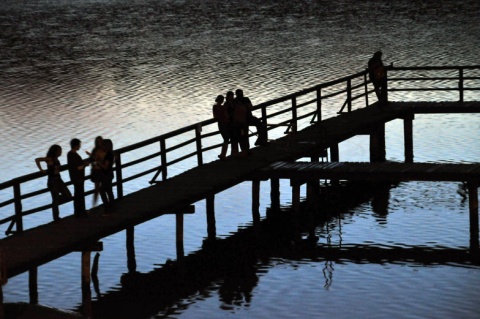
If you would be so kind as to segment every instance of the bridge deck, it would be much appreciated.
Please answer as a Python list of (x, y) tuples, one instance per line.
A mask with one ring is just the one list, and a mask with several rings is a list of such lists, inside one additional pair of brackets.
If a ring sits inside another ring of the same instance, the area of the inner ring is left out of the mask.
[[(125, 196), (117, 202), (115, 214), (108, 217), (102, 216), (103, 207), (93, 208), (89, 217), (85, 219), (76, 219), (70, 216), (57, 222), (39, 226), (0, 240), (0, 246), (5, 256), (8, 273), (8, 277), (12, 277), (48, 262), (110, 235), (167, 213), (182, 213), (187, 206), (216, 193), (220, 192), (246, 180), (258, 177), (257, 171), (275, 162), (282, 161), (292, 161), (305, 156), (309, 156), (378, 125), (406, 115), (426, 105), (425, 103), (392, 103), (382, 110), (374, 105), (337, 116), (309, 126), (296, 133), (294, 137), (286, 137), (270, 142), (268, 146), (252, 149), (252, 155), (245, 159), (212, 162), (190, 170), (149, 187)], [(459, 112), (480, 112), (480, 102), (468, 103), (436, 103), (437, 112), (442, 108), (450, 113), (453, 106)]]
[(337, 180), (343, 179), (352, 180), (381, 181), (463, 181), (480, 183), (480, 164), (445, 164), (423, 163), (405, 163), (393, 162), (371, 163), (335, 162), (324, 163), (312, 162), (278, 162), (272, 164), (267, 167), (260, 170), (259, 175), (265, 178), (282, 178), (304, 180), (332, 179)]

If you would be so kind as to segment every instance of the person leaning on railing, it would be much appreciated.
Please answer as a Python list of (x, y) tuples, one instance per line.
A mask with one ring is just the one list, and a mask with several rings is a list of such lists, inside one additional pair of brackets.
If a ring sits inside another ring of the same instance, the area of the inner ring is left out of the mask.
[(41, 162), (45, 162), (47, 165), (46, 175), (48, 176), (47, 185), (52, 197), (52, 210), (54, 222), (60, 219), (59, 214), (59, 204), (66, 202), (72, 198), (72, 196), (69, 190), (63, 181), (61, 177), (60, 172), (61, 165), (58, 159), (62, 153), (62, 148), (58, 145), (54, 143), (49, 149), (45, 157), (40, 157), (35, 159), (36, 164), (41, 172), (45, 172), (41, 165)]

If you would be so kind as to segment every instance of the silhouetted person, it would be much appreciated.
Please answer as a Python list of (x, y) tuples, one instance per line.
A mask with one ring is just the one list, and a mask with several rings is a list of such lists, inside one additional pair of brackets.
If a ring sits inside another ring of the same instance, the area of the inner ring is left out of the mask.
[(74, 187), (74, 198), (73, 202), (74, 210), (74, 217), (86, 217), (87, 215), (85, 207), (85, 193), (84, 189), (85, 175), (85, 167), (89, 165), (89, 160), (83, 160), (78, 152), (81, 146), (81, 141), (75, 138), (70, 141), (71, 150), (67, 154), (67, 160), (68, 168), (70, 179)]
[(224, 95), (218, 95), (216, 99), (212, 109), (213, 113), (213, 117), (217, 120), (218, 124), (218, 128), (223, 139), (223, 142), (220, 155), (217, 156), (222, 160), (225, 160), (231, 133), (229, 116), (227, 110), (227, 105), (223, 104), (224, 100)]
[(41, 172), (45, 172), (41, 165), (41, 162), (45, 162), (47, 164), (47, 168), (46, 172), (48, 177), (47, 186), (51, 194), (52, 198), (52, 210), (54, 222), (60, 219), (59, 214), (59, 204), (63, 203), (71, 199), (72, 196), (69, 190), (63, 181), (60, 174), (61, 165), (58, 159), (62, 153), (62, 148), (58, 145), (54, 143), (49, 149), (45, 157), (36, 158), (35, 161), (37, 166)]
[(373, 56), (368, 62), (368, 66), (369, 78), (374, 86), (375, 92), (380, 103), (384, 103), (388, 102), (387, 87), (387, 72), (382, 60), (382, 51), (376, 51)]
[(235, 90), (236, 97), (234, 100), (234, 122), (233, 120), (234, 134), (235, 134), (241, 149), (241, 153), (239, 153), (239, 156), (244, 157), (248, 156), (250, 147), (249, 142), (248, 118), (249, 116), (251, 103), (249, 99), (244, 97), (242, 90)]
[(244, 97), (243, 90), (237, 89), (235, 92), (236, 98), (242, 100), (248, 108), (247, 121), (249, 126), (255, 126), (257, 130), (257, 134), (258, 136), (257, 141), (253, 144), (258, 145), (266, 145), (268, 139), (267, 135), (267, 130), (265, 124), (259, 119), (252, 114), (253, 105), (251, 101), (248, 97)]
[(105, 208), (105, 213), (109, 214), (113, 212), (114, 197), (113, 193), (112, 184), (113, 176), (114, 178), (113, 166), (115, 158), (113, 150), (113, 142), (109, 139), (104, 139), (103, 143), (105, 150), (105, 155), (102, 160), (98, 164), (101, 170), (100, 177), (100, 196)]
[(94, 187), (93, 204), (95, 205), (97, 201), (100, 190), (101, 168), (99, 164), (102, 162), (106, 154), (103, 138), (100, 136), (96, 136), (94, 143), (94, 147), (91, 152), (86, 152), (90, 156), (91, 168), (91, 173), (90, 180), (94, 183)]
[(239, 141), (236, 132), (234, 124), (235, 110), (234, 94), (233, 91), (229, 91), (226, 93), (226, 97), (225, 101), (224, 106), (227, 112), (229, 119), (230, 140), (231, 142), (231, 153), (232, 157), (234, 157), (238, 155), (238, 145)]

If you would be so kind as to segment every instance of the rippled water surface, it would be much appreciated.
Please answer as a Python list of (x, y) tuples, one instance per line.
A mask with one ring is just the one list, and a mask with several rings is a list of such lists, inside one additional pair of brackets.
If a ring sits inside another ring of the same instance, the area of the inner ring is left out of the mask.
[[(384, 53), (384, 60), (397, 66), (450, 65), (479, 65), (480, 25), (480, 3), (476, 1), (289, 1), (159, 1), (115, 1), (5, 0), (0, 8), (0, 183), (35, 171), (34, 158), (45, 154), (50, 144), (58, 143), (68, 151), (68, 141), (75, 136), (84, 141), (83, 149), (89, 149), (96, 135), (112, 137), (116, 147), (122, 147), (209, 118), (215, 96), (240, 87), (256, 104), (364, 69), (371, 54), (380, 48)], [(250, 271), (241, 271), (231, 265), (198, 287), (197, 291), (168, 301), (152, 298), (140, 301), (131, 296), (125, 299), (120, 276), (126, 272), (125, 233), (105, 238), (99, 273), (101, 298), (95, 295), (99, 314), (114, 318), (149, 318), (153, 317), (190, 318), (291, 318), (295, 317), (364, 318), (478, 318), (480, 269), (467, 263), (447, 259), (429, 263), (409, 260), (409, 249), (420, 249), (420, 255), (438, 251), (456, 252), (469, 246), (468, 202), (462, 197), (457, 183), (412, 183), (396, 185), (388, 194), (386, 209), (378, 210), (377, 201), (368, 200), (350, 207), (338, 217), (319, 223), (315, 231), (319, 238), (318, 247), (329, 245), (345, 247), (346, 255), (340, 260), (305, 253), (294, 257), (288, 241), (271, 246), (254, 248), (261, 251), (252, 262), (236, 244), (230, 247)], [(480, 157), (480, 119), (478, 115), (417, 115), (414, 122), (414, 154), (417, 162), (477, 162)], [(79, 253), (73, 253), (39, 268), (39, 303), (66, 309), (77, 309), (81, 301)], [(137, 269), (142, 275), (164, 270), (166, 260), (176, 258), (174, 217), (165, 216), (135, 228)], [(238, 231), (251, 228), (250, 183), (243, 183), (216, 196), (217, 234), (226, 239)], [(205, 201), (196, 203), (196, 213), (185, 217), (185, 252), (192, 253), (200, 250), (206, 233)], [(386, 125), (387, 159), (403, 161), (403, 122), (394, 121)], [(368, 137), (359, 136), (340, 144), (340, 160), (368, 161)], [(3, 289), (5, 302), (28, 301), (28, 275), (14, 277)], [(396, 100), (452, 100), (452, 95), (423, 94), (395, 95)], [(25, 219), (26, 226), (49, 221), (51, 213), (47, 211)], [(269, 184), (262, 182), (261, 217), (269, 206)], [(376, 249), (375, 258), (358, 259), (354, 256), (366, 246)], [(291, 196), (289, 183), (281, 184), (282, 203), (288, 208)], [(325, 105), (326, 114), (334, 115), (341, 105)], [(146, 179), (131, 184), (127, 190), (148, 186)], [(390, 256), (391, 249), (404, 249), (398, 258)], [(63, 205), (61, 215), (71, 214), (71, 208)], [(131, 312), (115, 313), (116, 309), (127, 309)], [(151, 288), (155, 296), (163, 290)]]

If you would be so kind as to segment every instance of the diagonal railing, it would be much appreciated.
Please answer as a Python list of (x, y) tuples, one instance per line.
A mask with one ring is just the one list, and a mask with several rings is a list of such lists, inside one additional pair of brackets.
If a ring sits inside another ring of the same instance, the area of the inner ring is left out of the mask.
[[(114, 185), (119, 198), (124, 197), (124, 184), (152, 174), (151, 183), (165, 180), (169, 177), (169, 168), (178, 163), (200, 166), (206, 161), (205, 155), (221, 146), (215, 119), (209, 119), (138, 143), (115, 150), (116, 156)], [(294, 131), (303, 125), (309, 125), (323, 120), (325, 116), (332, 116), (371, 105), (369, 99), (374, 91), (366, 70), (339, 79), (323, 83), (301, 91), (259, 104), (254, 107), (254, 114), (259, 116), (267, 126), (271, 135), (282, 136), (281, 126)], [(477, 96), (470, 94), (480, 90), (480, 66), (416, 67), (397, 67), (389, 66), (388, 92), (391, 98), (398, 94), (409, 95), (416, 92), (450, 92), (451, 99), (461, 102)], [(7, 212), (7, 217), (0, 217), (0, 225), (8, 224), (6, 235), (24, 230), (23, 217), (52, 208), (52, 204), (43, 204), (24, 211), (23, 201), (48, 193), (48, 188), (43, 188), (32, 191), (22, 191), (22, 186), (29, 182), (45, 178), (44, 173), (38, 172), (19, 177), (0, 184), (0, 191), (11, 189), (11, 197), (0, 203), (1, 216)], [(145, 156), (145, 147), (155, 150)], [(94, 190), (88, 190), (85, 195), (91, 195)], [(60, 169), (64, 171), (68, 168), (64, 164)], [(341, 104), (339, 112), (333, 111)], [(408, 86), (413, 82), (415, 86)], [(376, 101), (375, 95), (372, 100)]]

